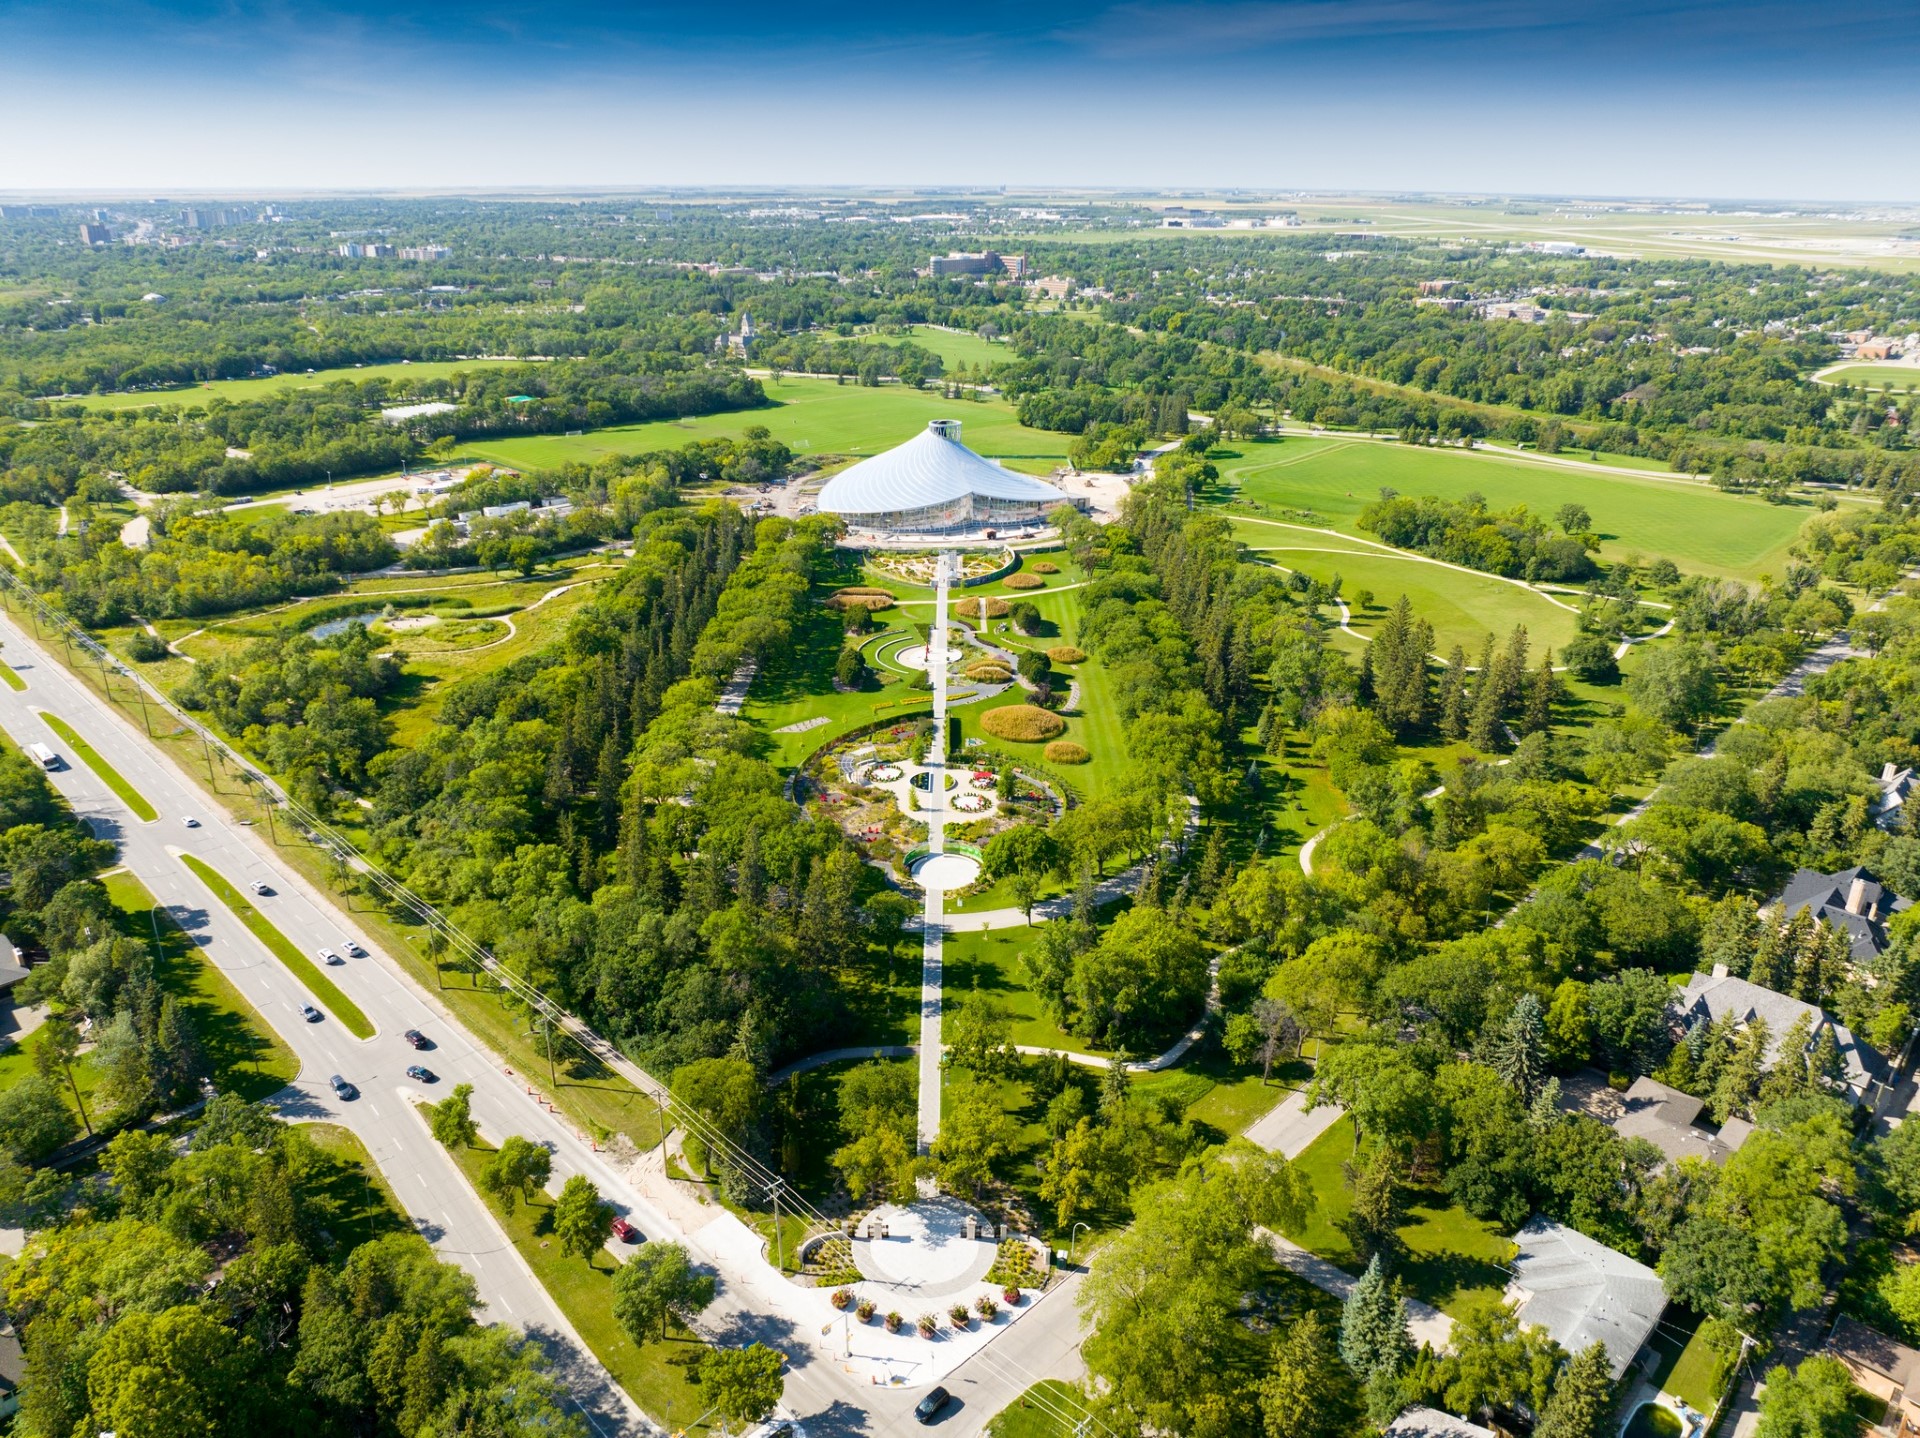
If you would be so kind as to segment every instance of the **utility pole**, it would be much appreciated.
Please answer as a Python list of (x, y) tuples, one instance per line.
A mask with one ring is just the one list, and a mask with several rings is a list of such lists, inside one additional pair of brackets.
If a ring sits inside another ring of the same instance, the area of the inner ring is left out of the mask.
[(784, 1272), (784, 1237), (779, 1206), (780, 1192), (784, 1185), (784, 1180), (777, 1177), (768, 1189), (773, 1204), (778, 1264), (780, 1271)]

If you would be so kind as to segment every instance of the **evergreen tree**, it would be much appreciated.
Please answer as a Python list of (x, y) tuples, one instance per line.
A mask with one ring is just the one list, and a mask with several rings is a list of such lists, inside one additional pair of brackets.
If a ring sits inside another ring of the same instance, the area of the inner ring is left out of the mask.
[(1365, 1382), (1381, 1374), (1397, 1376), (1411, 1359), (1413, 1348), (1409, 1331), (1407, 1307), (1397, 1282), (1389, 1278), (1377, 1251), (1344, 1303), (1339, 1341), (1339, 1352), (1353, 1372)]
[(1347, 1225), (1348, 1236), (1357, 1251), (1368, 1256), (1398, 1254), (1400, 1243), (1398, 1230), (1404, 1219), (1404, 1198), (1391, 1151), (1381, 1145), (1363, 1167), (1349, 1169), (1348, 1178), (1353, 1194)]
[(1721, 966), (1736, 977), (1746, 977), (1761, 940), (1761, 922), (1755, 904), (1738, 893), (1725, 896), (1711, 910), (1702, 934), (1700, 949), (1701, 960), (1708, 970)]
[(1610, 1362), (1606, 1348), (1598, 1340), (1571, 1358), (1556, 1382), (1535, 1431), (1535, 1438), (1602, 1438), (1611, 1432), (1614, 1395)]
[(1543, 1008), (1538, 997), (1530, 992), (1522, 995), (1494, 1041), (1490, 1065), (1525, 1104), (1532, 1104), (1546, 1078), (1546, 1039)]
[(1543, 733), (1551, 727), (1553, 704), (1558, 693), (1558, 682), (1552, 670), (1552, 655), (1550, 650), (1543, 653), (1540, 665), (1534, 672), (1527, 689), (1522, 726), (1522, 731), (1527, 734)]
[(1439, 709), (1439, 728), (1445, 738), (1456, 741), (1466, 736), (1468, 705), (1466, 656), (1462, 646), (1455, 644), (1449, 653), (1446, 671), (1442, 681)]

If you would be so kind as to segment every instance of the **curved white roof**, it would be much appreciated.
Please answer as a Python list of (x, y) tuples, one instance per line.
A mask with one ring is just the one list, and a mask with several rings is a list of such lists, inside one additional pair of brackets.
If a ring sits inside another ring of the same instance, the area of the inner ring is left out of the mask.
[(910, 511), (950, 503), (972, 494), (1000, 500), (1067, 503), (1067, 495), (1048, 483), (996, 466), (959, 443), (959, 421), (935, 420), (925, 430), (899, 446), (850, 466), (824, 485), (816, 507), (823, 512), (853, 515)]

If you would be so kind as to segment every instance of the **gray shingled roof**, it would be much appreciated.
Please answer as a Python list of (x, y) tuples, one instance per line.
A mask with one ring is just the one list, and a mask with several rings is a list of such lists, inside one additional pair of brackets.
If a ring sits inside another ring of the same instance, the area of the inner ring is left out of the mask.
[(1622, 1137), (1640, 1137), (1654, 1144), (1671, 1162), (1686, 1157), (1700, 1157), (1721, 1166), (1744, 1142), (1753, 1127), (1742, 1119), (1732, 1118), (1716, 1132), (1698, 1123), (1704, 1101), (1643, 1075), (1626, 1091), (1622, 1112), (1611, 1124)]
[(1540, 1326), (1571, 1355), (1598, 1341), (1605, 1345), (1615, 1381), (1626, 1372), (1662, 1314), (1668, 1298), (1655, 1271), (1572, 1229), (1538, 1215), (1514, 1236), (1518, 1248), (1507, 1293), (1523, 1323)]
[[(1854, 962), (1868, 962), (1882, 953), (1889, 944), (1884, 925), (1889, 916), (1910, 906), (1910, 901), (1888, 889), (1866, 868), (1856, 867), (1828, 874), (1806, 869), (1796, 870), (1777, 900), (1789, 918), (1808, 910), (1816, 919), (1849, 935)], [(1861, 882), (1860, 912), (1849, 911), (1848, 902), (1856, 880)]]
[(1495, 1438), (1491, 1430), (1436, 1409), (1418, 1406), (1405, 1409), (1383, 1432), (1382, 1438)]
[(1729, 1016), (1744, 1025), (1757, 1018), (1766, 1021), (1769, 1043), (1764, 1059), (1769, 1068), (1776, 1062), (1786, 1035), (1800, 1018), (1811, 1015), (1810, 1037), (1816, 1040), (1824, 1027), (1831, 1028), (1841, 1058), (1847, 1088), (1859, 1099), (1884, 1066), (1879, 1054), (1819, 1008), (1730, 975), (1695, 973), (1674, 997), (1680, 1024), (1687, 1026), (1700, 1019), (1710, 1023)]

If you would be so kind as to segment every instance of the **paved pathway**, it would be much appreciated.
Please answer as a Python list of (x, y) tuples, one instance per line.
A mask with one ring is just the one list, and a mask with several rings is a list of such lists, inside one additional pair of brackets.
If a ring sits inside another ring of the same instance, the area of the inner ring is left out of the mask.
[[(936, 883), (923, 881), (924, 905), (922, 920), (923, 962), (918, 1088), (918, 1149), (928, 1153), (938, 1135), (941, 1108), (943, 951), (945, 890)], [(947, 810), (945, 767), (948, 723), (948, 631), (951, 582), (959, 567), (957, 555), (942, 553), (935, 567), (935, 614), (928, 645), (928, 670), (933, 686), (933, 734), (926, 758), (928, 785), (925, 810), (928, 855), (945, 853), (944, 828)]]
[(757, 662), (749, 660), (739, 666), (731, 676), (722, 690), (714, 712), (729, 717), (739, 717), (752, 683), (757, 673)]
[(1248, 1128), (1244, 1136), (1260, 1146), (1289, 1158), (1296, 1157), (1340, 1119), (1346, 1111), (1336, 1104), (1323, 1104), (1310, 1110), (1306, 1107), (1304, 1089), (1291, 1094)]

